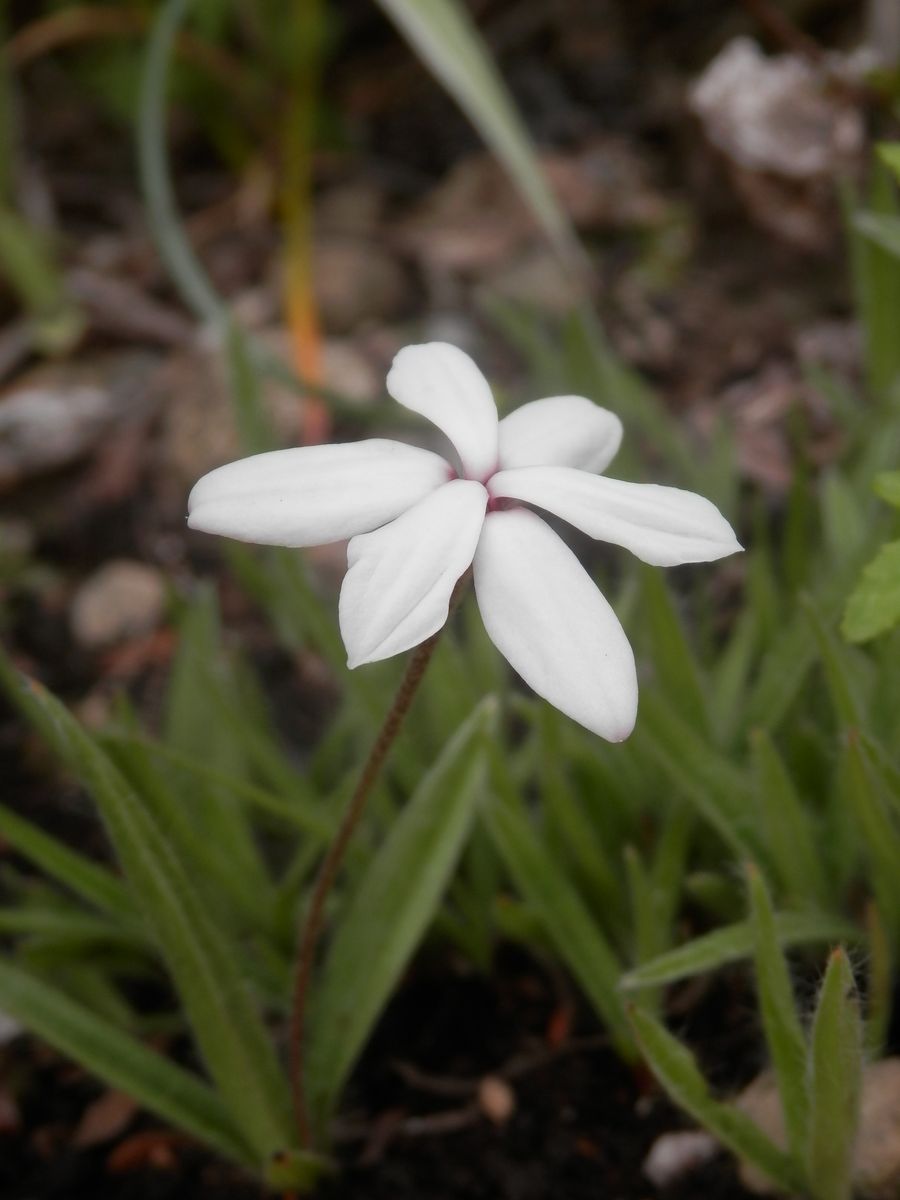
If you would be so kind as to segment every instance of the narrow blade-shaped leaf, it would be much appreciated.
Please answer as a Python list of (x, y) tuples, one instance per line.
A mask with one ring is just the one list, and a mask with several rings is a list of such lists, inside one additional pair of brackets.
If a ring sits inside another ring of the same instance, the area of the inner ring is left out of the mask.
[[(661, 955), (631, 971), (621, 979), (621, 988), (629, 990), (671, 983), (716, 969), (751, 957), (754, 945), (754, 932), (750, 921), (743, 921), (714, 930)], [(860, 938), (860, 932), (852, 925), (823, 914), (776, 914), (775, 923), (778, 942), (783, 947), (819, 942), (828, 942)]]
[(496, 800), (485, 809), (484, 819), (507, 869), (524, 899), (533, 907), (560, 956), (565, 960), (588, 997), (607, 1024), (620, 1049), (627, 1055), (634, 1054), (628, 1027), (617, 989), (621, 967), (601, 928), (553, 856), (548, 852), (520, 805), (504, 800)]
[[(816, 638), (806, 611), (800, 610), (769, 640), (759, 673), (746, 705), (745, 714), (746, 729), (761, 727), (771, 731), (776, 729), (794, 702), (819, 653)], [(830, 564), (828, 576), (823, 575), (815, 589), (817, 611), (821, 620), (827, 624), (837, 620), (843, 609), (848, 590), (856, 579), (863, 564), (871, 554), (878, 537), (878, 531), (870, 529), (866, 544), (862, 546), (836, 569)]]
[(788, 1192), (798, 1191), (801, 1184), (801, 1174), (786, 1154), (770, 1140), (752, 1120), (734, 1107), (714, 1100), (692, 1053), (647, 1011), (634, 1007), (628, 1011), (640, 1047), (652, 1071), (674, 1102), (713, 1134), (722, 1144), (766, 1174), (778, 1187)]
[(248, 1166), (256, 1165), (255, 1157), (214, 1092), (197, 1078), (50, 986), (11, 964), (0, 963), (0, 1008), (26, 1028), (112, 1086), (128, 1093), (151, 1111), (233, 1159)]
[(839, 767), (839, 786), (837, 800), (847, 805), (862, 833), (871, 867), (871, 886), (892, 936), (896, 936), (900, 928), (900, 833), (888, 807), (878, 778), (858, 737), (852, 732), (847, 741)]
[(139, 936), (140, 921), (131, 897), (126, 887), (112, 872), (73, 850), (26, 819), (5, 806), (0, 806), (0, 834), (10, 846), (53, 879), (93, 906), (116, 918), (120, 923), (126, 923), (135, 930), (135, 937)]
[(813, 1023), (810, 1052), (810, 1118), (808, 1160), (810, 1190), (817, 1200), (849, 1200), (852, 1193), (853, 1150), (857, 1131), (862, 1078), (862, 1027), (857, 992), (846, 952), (839, 948), (833, 952), (828, 965)]
[(755, 792), (762, 818), (772, 865), (783, 893), (800, 905), (825, 901), (827, 897), (825, 878), (815, 836), (814, 816), (803, 805), (782, 758), (766, 730), (757, 730), (751, 737), (753, 756)]
[(735, 853), (745, 859), (758, 857), (765, 850), (752, 821), (749, 780), (728, 758), (720, 754), (674, 707), (668, 699), (648, 689), (641, 695), (641, 719), (635, 737), (639, 746), (663, 768), (672, 783), (719, 834)]
[(171, 972), (208, 1068), (244, 1135), (264, 1160), (291, 1142), (293, 1135), (287, 1087), (260, 1017), (251, 1002), (228, 943), (204, 907), (186, 869), (173, 850), (158, 822), (102, 751), (59, 701), (38, 685), (18, 678), (5, 656), (0, 651), (0, 681), (54, 749), (91, 792), (136, 898)]
[(569, 223), (548, 186), (534, 152), (531, 141), (477, 28), (463, 5), (454, 0), (378, 0), (381, 6), (411, 44), (423, 61), (450, 93), (506, 168), (554, 245), (570, 265), (581, 266), (582, 253)]
[(670, 700), (678, 704), (680, 713), (698, 730), (708, 733), (709, 723), (704, 682), (701, 678), (697, 663), (697, 657), (690, 647), (670, 589), (665, 579), (664, 573), (648, 567), (641, 574), (642, 598), (652, 662), (663, 689)]
[(486, 779), (485, 734), (495, 719), (496, 701), (491, 696), (482, 701), (446, 746), (432, 769), (428, 772), (364, 874), (336, 930), (314, 998), (309, 1031), (308, 1084), (312, 1108), (319, 1124), (325, 1126), (342, 1086), (398, 978), (434, 916), (466, 840)]
[(758, 870), (750, 865), (748, 872), (751, 918), (754, 934), (754, 952), (757, 992), (767, 1047), (772, 1059), (788, 1135), (788, 1143), (795, 1160), (801, 1161), (805, 1144), (808, 1120), (808, 1103), (806, 1073), (807, 1043), (797, 1012), (787, 964), (779, 942), (775, 918), (766, 886)]
[(874, 1062), (884, 1053), (893, 1007), (894, 960), (884, 921), (876, 904), (870, 902), (866, 912), (867, 944), (869, 955), (866, 994), (866, 1021), (865, 1040), (867, 1055)]
[(865, 642), (892, 628), (900, 622), (900, 540), (883, 545), (872, 560), (865, 566), (860, 579), (848, 600), (841, 627), (843, 635), (851, 642)]

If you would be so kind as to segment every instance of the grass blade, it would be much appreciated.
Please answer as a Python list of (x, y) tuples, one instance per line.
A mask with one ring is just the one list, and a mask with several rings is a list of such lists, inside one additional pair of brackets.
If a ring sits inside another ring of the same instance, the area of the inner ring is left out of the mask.
[(754, 951), (757, 991), (767, 1046), (771, 1055), (786, 1125), (790, 1151), (796, 1161), (802, 1161), (807, 1132), (809, 1111), (806, 1076), (807, 1043), (797, 1012), (787, 964), (779, 942), (775, 919), (767, 889), (758, 870), (750, 865), (748, 874), (751, 921), (754, 932)]
[(574, 233), (543, 176), (529, 137), (477, 28), (463, 5), (454, 0), (378, 0), (381, 6), (407, 39), (425, 64), (453, 97), (506, 168), (554, 246), (570, 267), (582, 268), (583, 255)]
[(855, 818), (867, 848), (871, 871), (872, 888), (893, 940), (900, 934), (900, 834), (885, 803), (883, 794), (858, 735), (850, 732), (839, 769), (838, 803), (843, 801)]
[(837, 947), (830, 956), (813, 1023), (810, 1053), (810, 1121), (808, 1159), (810, 1190), (817, 1200), (849, 1200), (852, 1193), (853, 1151), (857, 1130), (862, 1079), (862, 1029), (857, 992), (846, 952)]
[[(621, 981), (621, 988), (629, 990), (671, 983), (719, 968), (752, 956), (754, 946), (754, 930), (750, 921), (742, 921), (712, 931), (661, 955), (626, 974)], [(783, 913), (775, 915), (775, 926), (778, 943), (783, 947), (816, 942), (834, 942), (838, 940), (859, 939), (861, 935), (851, 924), (828, 917), (814, 914)]]
[(771, 860), (783, 893), (800, 906), (812, 903), (824, 903), (828, 898), (824, 872), (817, 847), (812, 815), (803, 805), (781, 757), (770, 736), (765, 730), (757, 730), (750, 736), (753, 753), (755, 789)]
[(0, 679), (13, 699), (38, 728), (55, 751), (82, 780), (96, 802), (125, 873), (172, 974), (206, 1064), (244, 1136), (255, 1147), (261, 1162), (292, 1142), (293, 1133), (287, 1087), (263, 1024), (249, 997), (229, 945), (203, 906), (188, 874), (153, 815), (107, 757), (59, 701), (35, 683), (20, 680), (6, 658), (0, 652)]
[(494, 800), (485, 810), (484, 819), (508, 872), (525, 900), (533, 907), (559, 955), (565, 960), (586, 994), (608, 1026), (620, 1050), (629, 1057), (634, 1056), (631, 1038), (617, 988), (621, 967), (602, 930), (557, 862), (547, 851), (521, 807), (506, 800)]
[(718, 753), (670, 703), (652, 689), (646, 689), (641, 697), (641, 718), (636, 735), (640, 748), (660, 765), (679, 792), (694, 805), (702, 817), (715, 829), (734, 852), (743, 859), (756, 859), (764, 850), (752, 820), (749, 783), (744, 773), (733, 765), (730, 759)]
[(667, 696), (678, 704), (681, 715), (699, 732), (709, 733), (709, 723), (706, 700), (707, 691), (697, 666), (697, 657), (689, 644), (671, 592), (663, 572), (649, 567), (641, 573), (641, 596), (649, 640), (650, 657), (656, 674)]
[(640, 1048), (654, 1074), (674, 1102), (714, 1135), (722, 1144), (766, 1174), (780, 1188), (787, 1192), (799, 1191), (802, 1184), (800, 1173), (787, 1155), (774, 1144), (747, 1116), (731, 1106), (714, 1100), (691, 1051), (670, 1034), (649, 1012), (633, 1006), (628, 1012)]
[(0, 963), (0, 1008), (47, 1043), (78, 1062), (112, 1086), (126, 1092), (150, 1110), (234, 1160), (248, 1166), (256, 1165), (253, 1155), (213, 1091), (200, 1080), (38, 979), (7, 963)]
[(336, 930), (313, 1001), (309, 1037), (308, 1071), (311, 1105), (318, 1124), (326, 1125), (342, 1086), (398, 978), (434, 916), (466, 840), (477, 805), (483, 793), (486, 770), (485, 734), (495, 719), (497, 701), (491, 696), (482, 701), (452, 738), (417, 789), (364, 874)]
[(108, 870), (68, 847), (10, 809), (0, 805), (0, 835), (20, 854), (57, 882), (94, 907), (115, 918), (120, 923), (135, 929), (135, 936), (139, 936), (140, 920), (127, 888)]

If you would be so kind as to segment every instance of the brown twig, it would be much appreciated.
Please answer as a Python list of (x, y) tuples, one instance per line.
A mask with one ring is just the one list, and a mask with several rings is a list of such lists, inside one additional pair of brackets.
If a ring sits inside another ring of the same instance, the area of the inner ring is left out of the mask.
[(742, 0), (743, 6), (759, 25), (781, 48), (792, 52), (815, 63), (820, 63), (824, 56), (824, 50), (818, 42), (799, 28), (783, 10), (769, 0)]
[[(87, 4), (59, 11), (31, 21), (9, 39), (6, 49), (9, 62), (15, 68), (20, 69), (48, 53), (79, 42), (128, 37), (140, 37), (146, 34), (153, 20), (153, 14), (137, 8), (116, 10), (104, 5)], [(207, 71), (233, 92), (235, 88), (248, 90), (250, 82), (243, 64), (235, 55), (196, 36), (188, 30), (178, 36), (177, 49), (181, 56)]]

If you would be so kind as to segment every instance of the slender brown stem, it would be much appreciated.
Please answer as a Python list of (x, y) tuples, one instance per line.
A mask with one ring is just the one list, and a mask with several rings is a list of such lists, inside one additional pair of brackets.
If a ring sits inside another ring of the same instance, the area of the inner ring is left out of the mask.
[(370, 753), (336, 835), (320, 867), (300, 937), (297, 957), (290, 1036), (291, 1081), (300, 1145), (308, 1149), (312, 1144), (312, 1131), (305, 1091), (305, 1038), (309, 988), (322, 926), (325, 904), (369, 795), (421, 681), (439, 638), (437, 633), (417, 647), (411, 658), (405, 675)]

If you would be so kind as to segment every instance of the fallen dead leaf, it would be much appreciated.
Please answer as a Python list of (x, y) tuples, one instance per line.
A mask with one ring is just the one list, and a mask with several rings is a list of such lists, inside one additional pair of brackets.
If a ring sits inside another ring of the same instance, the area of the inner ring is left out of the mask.
[(794, 53), (767, 57), (752, 39), (739, 37), (726, 44), (689, 91), (689, 103), (710, 141), (721, 154), (732, 183), (754, 220), (787, 241), (805, 250), (821, 250), (829, 245), (837, 225), (833, 180), (859, 171), (865, 143), (865, 125), (859, 106), (845, 91), (831, 85), (836, 76), (855, 77), (864, 66), (851, 57), (828, 56), (816, 64)]
[(85, 1110), (72, 1139), (74, 1145), (83, 1148), (94, 1146), (113, 1139), (123, 1133), (134, 1118), (138, 1110), (138, 1106), (134, 1099), (121, 1091), (109, 1090), (104, 1093)]
[(106, 1160), (107, 1171), (113, 1174), (126, 1173), (149, 1167), (161, 1170), (173, 1170), (177, 1164), (176, 1148), (185, 1142), (184, 1135), (168, 1130), (157, 1129), (144, 1131), (133, 1135), (115, 1147)]

